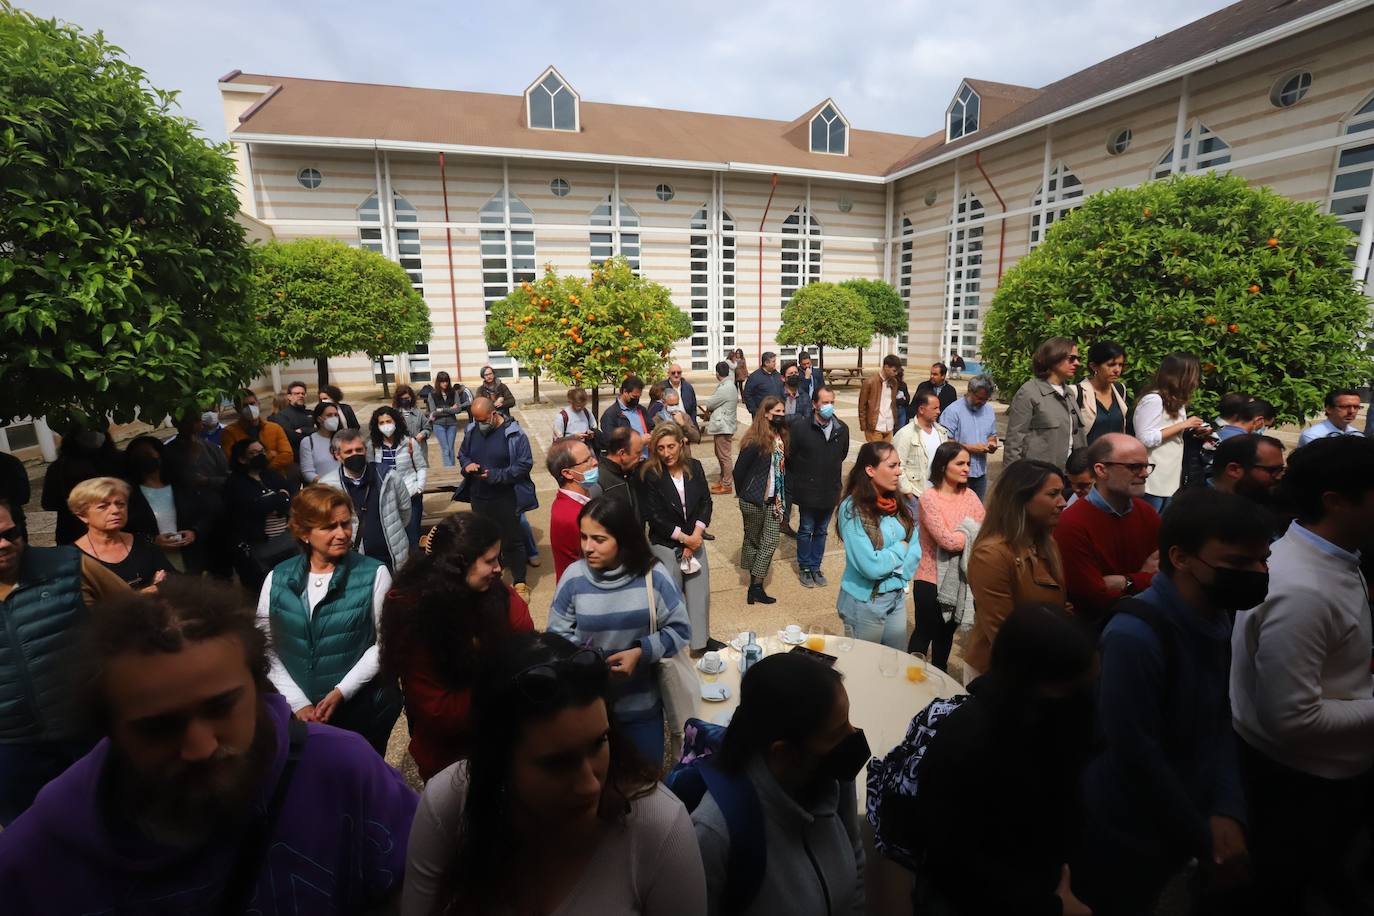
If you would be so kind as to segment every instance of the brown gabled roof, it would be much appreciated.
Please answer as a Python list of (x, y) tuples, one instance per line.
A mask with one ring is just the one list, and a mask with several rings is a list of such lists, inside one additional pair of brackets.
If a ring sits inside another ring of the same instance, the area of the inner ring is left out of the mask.
[[(910, 152), (886, 171), (895, 172), (1034, 120), (1202, 56), (1337, 3), (1343, 0), (1244, 0), (1034, 91), (1019, 86), (1006, 88), (1035, 93), (993, 119), (984, 101), (980, 130), (950, 143), (938, 142)], [(1004, 86), (966, 79), (982, 95), (981, 86)]]
[(849, 156), (810, 153), (808, 135), (793, 137), (792, 122), (581, 101), (581, 132), (538, 130), (526, 128), (524, 96), (353, 83), (241, 73), (231, 75), (226, 83), (281, 86), (266, 102), (250, 112), (234, 133), (342, 138), (569, 153), (706, 162), (737, 162), (880, 177), (893, 160), (910, 152), (917, 141), (909, 136), (850, 128)]

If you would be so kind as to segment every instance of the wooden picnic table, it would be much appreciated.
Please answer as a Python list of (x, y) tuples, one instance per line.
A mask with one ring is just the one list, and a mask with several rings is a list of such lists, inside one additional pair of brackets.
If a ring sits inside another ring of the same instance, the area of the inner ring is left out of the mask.
[(846, 386), (852, 381), (862, 379), (863, 370), (856, 366), (832, 366), (826, 365), (824, 369), (824, 377), (827, 385), (839, 380)]

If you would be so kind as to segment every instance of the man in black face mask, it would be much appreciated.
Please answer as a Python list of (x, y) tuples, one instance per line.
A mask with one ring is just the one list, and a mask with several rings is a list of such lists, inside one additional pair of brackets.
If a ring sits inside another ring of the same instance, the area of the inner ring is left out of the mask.
[(1361, 573), (1361, 551), (1374, 547), (1374, 440), (1342, 436), (1316, 440), (1293, 453), (1284, 484), (1298, 518), (1272, 547), (1272, 583), (1262, 604), (1238, 615), (1232, 638), (1231, 693), (1252, 832), (1259, 892), (1253, 913), (1304, 913), (1304, 899), (1316, 894), (1326, 898), (1330, 912), (1363, 912), (1341, 867), (1366, 815), (1374, 760), (1374, 685), (1370, 674), (1371, 612), (1368, 585)]
[(1098, 721), (1106, 746), (1085, 772), (1086, 828), (1083, 847), (1072, 868), (1074, 892), (1097, 913), (1148, 915), (1167, 881), (1196, 857), (1206, 886), (1220, 890), (1243, 881), (1247, 869), (1246, 808), (1239, 777), (1228, 690), (1232, 612), (1262, 603), (1268, 590), (1268, 537), (1265, 517), (1253, 503), (1234, 495), (1201, 488), (1184, 491), (1172, 502), (1159, 530), (1160, 571), (1138, 596), (1119, 601), (1102, 635)]
[(457, 458), (465, 479), (453, 496), (455, 500), (471, 502), (473, 512), (491, 519), (501, 531), (503, 563), (512, 574), (513, 590), (528, 602), (526, 537), (520, 522), (520, 513), (537, 508), (538, 504), (530, 474), (533, 464), (532, 452), (527, 435), (515, 419), (506, 417), (488, 397), (478, 397), (473, 403), (471, 412), (473, 421), (466, 428)]
[(393, 572), (404, 564), (410, 547), (407, 530), (411, 509), (410, 492), (401, 475), (394, 473), (382, 474), (377, 463), (367, 461), (365, 442), (359, 430), (345, 429), (335, 433), (331, 441), (331, 451), (340, 464), (339, 469), (321, 478), (320, 482), (343, 490), (352, 499), (356, 515), (353, 521), (354, 540), (353, 549), (382, 562)]

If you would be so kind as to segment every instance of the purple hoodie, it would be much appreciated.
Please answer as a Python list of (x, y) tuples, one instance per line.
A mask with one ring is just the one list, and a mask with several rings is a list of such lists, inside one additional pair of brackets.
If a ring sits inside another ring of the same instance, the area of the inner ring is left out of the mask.
[[(240, 838), (227, 832), (210, 847), (193, 851), (175, 850), (145, 840), (129, 841), (134, 831), (110, 824), (97, 798), (97, 787), (111, 748), (108, 737), (41, 791), (32, 807), (0, 835), (0, 907), (6, 914), (215, 914)], [(305, 916), (362, 912), (399, 890), (404, 874), (408, 837), (418, 797), (357, 733), (310, 723), (305, 748), (284, 803), (249, 912), (266, 916)], [(273, 694), (264, 698), (277, 735), (277, 751), (258, 804), (263, 811), (285, 764), (288, 747), (286, 728), (290, 713), (284, 698)]]

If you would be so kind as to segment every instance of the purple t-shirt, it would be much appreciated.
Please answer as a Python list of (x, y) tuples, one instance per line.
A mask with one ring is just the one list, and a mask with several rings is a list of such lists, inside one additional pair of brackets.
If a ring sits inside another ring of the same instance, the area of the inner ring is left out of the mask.
[[(96, 796), (111, 745), (107, 738), (41, 791), (34, 805), (0, 835), (0, 909), (14, 914), (96, 914), (101, 913), (216, 914), (240, 836), (227, 830), (209, 846), (187, 852), (140, 839), (127, 825), (112, 824)], [(357, 733), (312, 723), (276, 827), (249, 912), (298, 916), (365, 912), (399, 890), (404, 874), (408, 837), (418, 797)], [(264, 697), (277, 735), (277, 753), (258, 801), (263, 811), (285, 763), (288, 747), (286, 727), (290, 712), (281, 696)]]

